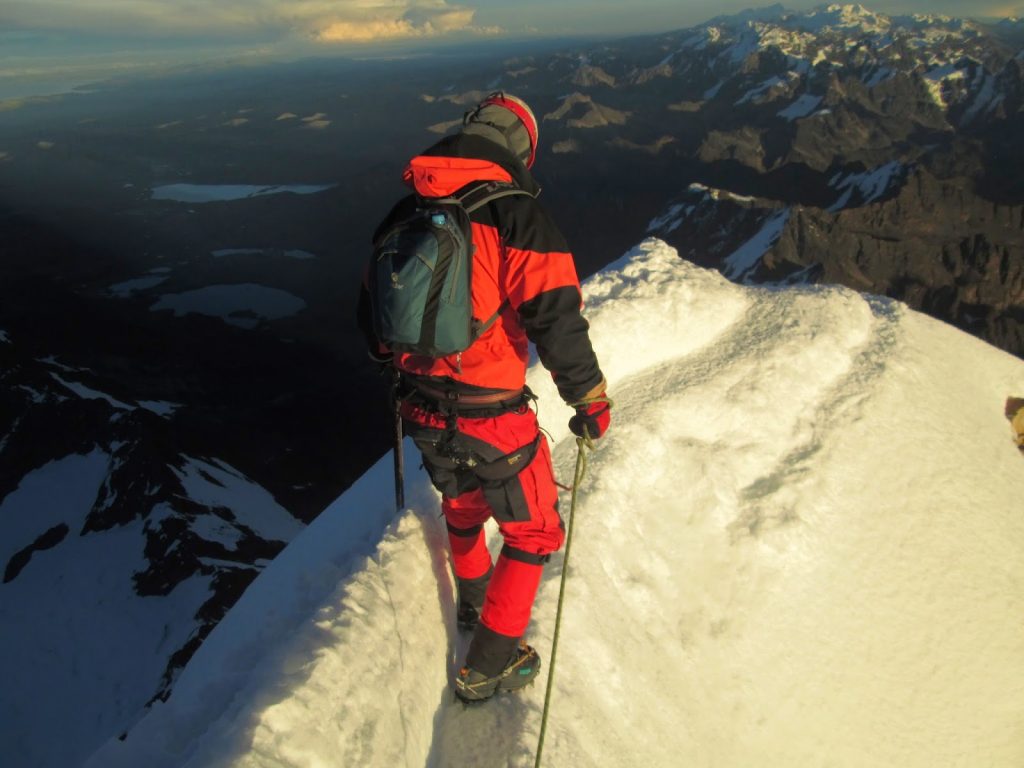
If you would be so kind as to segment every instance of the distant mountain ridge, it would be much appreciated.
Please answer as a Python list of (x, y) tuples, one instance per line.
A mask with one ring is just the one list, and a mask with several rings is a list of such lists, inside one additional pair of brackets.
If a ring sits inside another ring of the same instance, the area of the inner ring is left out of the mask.
[[(738, 211), (732, 204), (713, 214), (708, 205), (730, 196), (705, 200), (696, 219), (685, 184), (650, 221), (668, 224), (648, 228), (700, 264), (721, 267), (740, 246), (749, 249), (750, 226), (774, 226), (778, 208), (791, 212), (742, 278), (749, 281), (808, 279), (834, 282), (897, 298), (1020, 355), (1024, 350), (1024, 152), (1017, 137), (1024, 135), (1024, 50), (1014, 49), (1010, 20), (997, 27), (939, 15), (885, 16), (857, 4), (833, 4), (798, 13), (778, 5), (717, 18), (696, 27), (640, 41), (625, 40), (588, 49), (575, 56), (556, 56), (538, 69), (576, 89), (545, 117), (544, 127), (553, 124), (561, 151), (593, 156), (611, 149), (642, 149), (706, 186), (761, 200)], [(562, 120), (571, 106), (588, 105), (590, 119)], [(606, 126), (600, 114), (623, 115), (610, 138)], [(514, 89), (542, 88), (537, 82), (516, 77)]]
[[(128, 402), (95, 389), (92, 373), (64, 365), (58, 360), (27, 357), (15, 338), (5, 333), (0, 341), (0, 448), (4, 460), (0, 491), (4, 514), (0, 524), (3, 624), (20, 629), (3, 640), (4, 677), (11, 692), (27, 693), (23, 686), (39, 686), (31, 707), (17, 707), (13, 697), (3, 712), (7, 727), (33, 731), (41, 723), (21, 721), (32, 711), (44, 721), (62, 722), (72, 712), (107, 729), (126, 727), (145, 703), (168, 696), (178, 671), (257, 574), (303, 526), (268, 493), (237, 470), (215, 458), (183, 455), (169, 418), (174, 403)], [(47, 663), (48, 649), (66, 632), (76, 640)]]

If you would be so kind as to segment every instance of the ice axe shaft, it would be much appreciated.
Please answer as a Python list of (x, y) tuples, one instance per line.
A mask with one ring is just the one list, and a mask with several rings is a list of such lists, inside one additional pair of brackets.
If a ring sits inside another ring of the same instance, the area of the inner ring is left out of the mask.
[(400, 409), (401, 404), (400, 393), (400, 375), (397, 368), (392, 368), (393, 374), (392, 399), (394, 447), (393, 453), (394, 467), (395, 493), (396, 511), (401, 511), (405, 508), (404, 487), (404, 481), (403, 424)]

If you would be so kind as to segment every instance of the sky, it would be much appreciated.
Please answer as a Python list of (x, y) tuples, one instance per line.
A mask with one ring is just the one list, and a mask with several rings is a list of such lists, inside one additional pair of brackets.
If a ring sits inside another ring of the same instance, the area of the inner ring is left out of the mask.
[[(583, 294), (592, 337), (614, 400), (612, 427), (590, 455), (576, 510), (543, 766), (899, 766), (903, 768), (1024, 765), (1024, 518), (1020, 514), (1024, 467), (1003, 414), (1004, 399), (1024, 384), (1024, 361), (897, 302), (836, 287), (763, 288), (740, 286), (683, 260), (665, 243), (651, 238), (586, 282)], [(330, 506), (265, 568), (185, 667), (170, 698), (129, 723), (127, 737), (60, 745), (71, 760), (53, 760), (55, 722), (29, 723), (39, 768), (85, 763), (86, 768), (234, 768), (322, 766), (531, 766), (538, 738), (564, 554), (557, 552), (546, 569), (527, 636), (543, 658), (537, 685), (472, 708), (456, 702), (448, 688), (469, 640), (454, 628), (454, 595), (439, 499), (406, 440), (406, 510), (395, 512), (389, 454)], [(536, 364), (529, 373), (560, 480), (570, 481), (577, 452), (550, 375)], [(489, 524), (492, 555), (502, 543)]]
[[(128, 68), (187, 57), (192, 60), (222, 56), (299, 56), (371, 50), (375, 48), (457, 42), (468, 39), (583, 35), (608, 36), (659, 31), (695, 25), (713, 16), (771, 3), (752, 0), (720, 0), (714, 3), (679, 0), (566, 0), (556, 3), (543, 0), (273, 0), (5, 0), (0, 5), (0, 77), (34, 76), (59, 68), (82, 67)], [(1024, 2), (1016, 0), (880, 0), (866, 5), (872, 10), (885, 13), (925, 12), (978, 17), (1024, 15)], [(784, 5), (798, 11), (821, 4), (812, 0), (792, 0)]]

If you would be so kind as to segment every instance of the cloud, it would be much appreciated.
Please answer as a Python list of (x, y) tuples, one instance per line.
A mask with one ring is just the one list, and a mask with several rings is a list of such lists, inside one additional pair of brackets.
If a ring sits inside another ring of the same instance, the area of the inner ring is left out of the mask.
[(493, 34), (500, 30), (473, 26), (475, 8), (449, 5), (445, 0), (436, 0), (431, 2), (394, 2), (387, 4), (376, 4), (357, 13), (352, 13), (326, 23), (313, 34), (314, 38), (321, 42), (365, 42), (411, 38), (437, 37), (458, 32), (467, 32), (477, 34)]
[(0, 28), (22, 35), (43, 31), (151, 36), (169, 36), (244, 37), (256, 34), (281, 37), (299, 37), (324, 42), (370, 42), (380, 40), (435, 37), (456, 33), (493, 34), (501, 30), (474, 26), (475, 8), (439, 0), (24, 0), (4, 0), (0, 5)]
[[(1000, 18), (1011, 17), (1019, 17), (1024, 15), (1024, 6), (1014, 2), (988, 3), (982, 8), (974, 10), (975, 15)], [(961, 15), (965, 15), (961, 10)]]
[(941, 12), (952, 16), (974, 18), (1000, 18), (1018, 16), (1024, 11), (1024, 6), (1011, 2), (989, 2), (979, 3), (969, 8), (965, 7), (967, 4), (961, 0), (955, 2), (949, 1), (944, 6)]
[(451, 26), (441, 27), (429, 22), (417, 24), (404, 17), (398, 18), (377, 18), (350, 20), (340, 20), (329, 23), (313, 35), (315, 39), (321, 42), (369, 42), (377, 40), (392, 40), (397, 39), (431, 37), (464, 28), (468, 26), (455, 27)]
[(864, 4), (873, 10), (892, 15), (899, 15), (915, 13), (922, 14), (938, 14), (963, 18), (994, 18), (1019, 15), (1023, 8), (1018, 0), (1003, 1), (995, 0), (973, 0), (969, 2), (962, 0), (878, 0), (873, 3), (865, 2)]

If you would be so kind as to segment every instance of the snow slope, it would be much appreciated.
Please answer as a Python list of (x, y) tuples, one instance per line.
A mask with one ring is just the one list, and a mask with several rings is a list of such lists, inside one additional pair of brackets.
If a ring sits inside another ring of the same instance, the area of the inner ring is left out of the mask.
[[(612, 429), (593, 454), (580, 495), (545, 766), (1007, 766), (1024, 764), (1024, 462), (1010, 441), (1001, 406), (1007, 393), (1024, 391), (1024, 362), (897, 303), (822, 286), (780, 290), (738, 286), (679, 259), (673, 249), (652, 238), (587, 282), (585, 294), (595, 342), (616, 403)], [(532, 766), (547, 674), (532, 688), (470, 709), (454, 702), (446, 684), (454, 666), (453, 597), (437, 497), (420, 470), (408, 477), (408, 510), (391, 512), (390, 458), (386, 457), (266, 568), (185, 669), (169, 702), (156, 705), (124, 741), (112, 741), (93, 757), (89, 766)], [(553, 436), (556, 470), (569, 481), (576, 452), (548, 375), (534, 366), (529, 383), (541, 394), (540, 417)], [(554, 557), (541, 588), (529, 637), (548, 661), (562, 559)]]
[[(181, 468), (168, 468), (180, 477), (182, 494), (173, 501), (158, 503), (140, 518), (104, 531), (89, 530), (88, 519), (105, 490), (111, 500), (120, 486), (111, 481), (125, 455), (115, 448), (111, 454), (97, 445), (87, 454), (72, 454), (27, 473), (0, 505), (0, 563), (7, 564), (0, 589), (0, 762), (5, 766), (77, 766), (111, 734), (118, 734), (144, 714), (146, 703), (161, 689), (170, 658), (200, 630), (204, 604), (214, 596), (218, 561), (200, 557), (205, 569), (183, 580), (157, 600), (141, 592), (134, 578), (147, 573), (152, 533), (178, 514), (177, 504), (184, 505), (194, 514), (190, 532), (206, 544), (221, 544), (230, 568), (261, 568), (232, 555), (239, 542), (258, 536), (264, 541), (288, 541), (303, 527), (271, 495), (229, 466), (182, 456)], [(229, 520), (194, 513), (204, 509), (221, 510)], [(154, 473), (152, 492), (159, 492), (159, 480)]]

